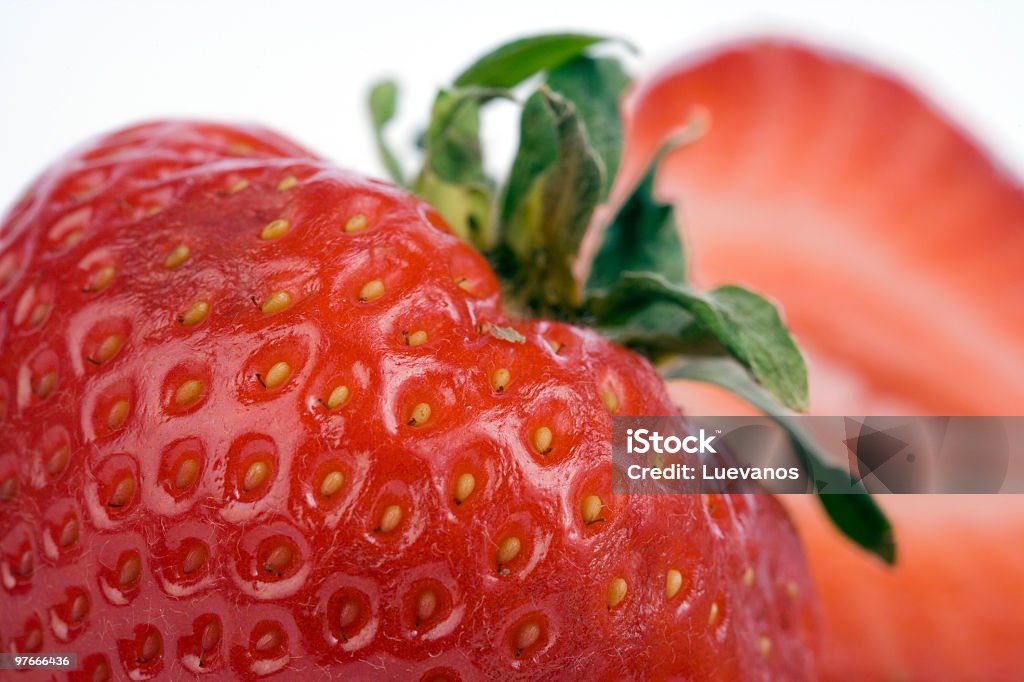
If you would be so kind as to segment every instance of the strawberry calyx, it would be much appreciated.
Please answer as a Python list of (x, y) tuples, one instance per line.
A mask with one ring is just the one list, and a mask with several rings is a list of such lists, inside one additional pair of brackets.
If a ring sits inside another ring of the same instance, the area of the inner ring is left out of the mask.
[[(807, 371), (804, 358), (775, 304), (749, 289), (733, 284), (702, 292), (687, 279), (686, 254), (673, 207), (655, 197), (655, 175), (663, 157), (699, 139), (704, 126), (699, 118), (665, 141), (638, 182), (621, 198), (612, 195), (623, 145), (622, 98), (632, 81), (615, 51), (625, 44), (606, 37), (561, 32), (517, 39), (479, 58), (436, 95), (428, 124), (418, 142), (418, 172), (407, 176), (400, 156), (388, 143), (386, 131), (397, 110), (398, 86), (390, 80), (372, 87), (369, 103), (377, 147), (388, 175), (434, 206), (457, 234), (485, 254), (502, 283), (505, 303), (522, 317), (550, 318), (593, 326), (609, 338), (649, 357), (666, 379), (679, 378), (715, 384), (738, 395), (766, 415), (780, 418), (809, 409)], [(848, 538), (890, 563), (896, 559), (891, 526), (871, 497), (844, 472), (825, 463), (817, 444), (788, 420), (779, 421), (810, 466), (814, 482), (842, 481), (851, 494), (818, 496), (831, 519)], [(510, 168), (501, 179), (487, 171), (480, 127), (483, 110), (498, 99), (514, 102), (520, 110), (519, 143)], [(583, 247), (592, 238), (597, 249)]]

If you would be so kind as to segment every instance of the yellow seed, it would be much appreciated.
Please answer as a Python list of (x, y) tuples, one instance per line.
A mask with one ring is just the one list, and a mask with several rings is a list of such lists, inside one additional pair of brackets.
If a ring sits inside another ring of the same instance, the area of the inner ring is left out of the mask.
[(282, 179), (277, 187), (278, 192), (283, 192), (296, 186), (299, 182), (295, 176), (289, 175)]
[(199, 472), (199, 463), (197, 459), (193, 457), (189, 457), (181, 462), (176, 473), (174, 483), (175, 487), (179, 490), (184, 490), (193, 484), (197, 477)]
[(168, 269), (173, 269), (177, 268), (186, 262), (190, 256), (191, 251), (188, 245), (181, 243), (174, 247), (168, 254), (164, 262), (164, 267)]
[(517, 655), (537, 642), (540, 637), (541, 631), (539, 625), (532, 621), (528, 621), (520, 626), (517, 632), (516, 639), (516, 646), (518, 650)]
[(191, 548), (184, 559), (182, 567), (185, 574), (190, 574), (200, 569), (205, 563), (208, 557), (208, 552), (206, 548), (200, 544)]
[(157, 214), (163, 211), (163, 207), (158, 205), (153, 205), (146, 209), (145, 214), (147, 216), (152, 216)]
[(58, 377), (56, 371), (50, 371), (40, 376), (36, 382), (34, 390), (35, 395), (41, 400), (46, 398), (52, 393), (56, 386)]
[(492, 374), (491, 381), (492, 388), (497, 392), (503, 392), (508, 386), (511, 380), (511, 376), (509, 370), (505, 368), (499, 368)]
[(464, 291), (472, 293), (472, 283), (466, 278), (460, 278), (456, 280), (457, 286)]
[(380, 297), (384, 293), (385, 289), (384, 283), (379, 278), (365, 283), (359, 293), (359, 300), (363, 302), (374, 300)]
[(81, 622), (88, 612), (89, 606), (88, 598), (83, 594), (78, 594), (72, 602), (70, 611), (71, 619), (75, 622)]
[(93, 276), (90, 283), (89, 289), (94, 292), (102, 290), (110, 284), (116, 275), (116, 268), (112, 265), (107, 265), (96, 271)]
[(668, 600), (672, 599), (679, 591), (682, 585), (682, 576), (681, 572), (675, 569), (670, 569), (667, 573), (666, 577), (665, 594), (665, 598)]
[(425, 423), (431, 417), (431, 408), (429, 404), (425, 403), (418, 403), (413, 409), (407, 424), (413, 426), (419, 426)]
[(551, 429), (547, 427), (540, 427), (535, 431), (533, 439), (533, 444), (537, 452), (541, 454), (546, 454), (551, 451), (551, 444), (553, 439), (553, 435)]
[(34, 327), (37, 326), (43, 322), (51, 307), (51, 304), (47, 302), (41, 302), (34, 307), (31, 313), (29, 321), (29, 325)]
[(289, 221), (282, 219), (278, 219), (271, 222), (264, 227), (260, 234), (260, 238), (264, 240), (272, 240), (280, 238), (288, 232), (290, 228), (290, 224)]
[(275, 389), (285, 382), (290, 376), (292, 370), (289, 364), (283, 361), (280, 361), (271, 366), (263, 380), (264, 388), (271, 389)]
[(246, 156), (253, 153), (253, 148), (250, 144), (242, 142), (232, 142), (227, 145), (228, 151), (237, 155)]
[(744, 587), (749, 588), (753, 585), (755, 577), (755, 573), (753, 568), (748, 566), (745, 571), (743, 577), (743, 583)]
[(195, 379), (189, 379), (182, 383), (177, 389), (175, 395), (175, 402), (177, 406), (182, 407), (190, 405), (196, 402), (202, 395), (204, 388), (202, 381)]
[(550, 340), (550, 338), (547, 342), (549, 346), (555, 354), (559, 353), (563, 346), (563, 344), (555, 340)]
[(401, 506), (394, 504), (386, 507), (383, 511), (380, 518), (377, 529), (378, 531), (387, 533), (392, 531), (398, 526), (402, 519), (403, 512)]
[(120, 427), (127, 418), (130, 406), (128, 400), (122, 398), (115, 402), (110, 409), (107, 419), (107, 425), (109, 429), (115, 429)]
[(589, 525), (593, 523), (599, 519), (603, 506), (602, 500), (596, 495), (587, 495), (582, 499), (581, 506), (581, 515), (584, 522)]
[(602, 400), (609, 412), (616, 412), (619, 406), (619, 398), (613, 391), (609, 389), (602, 390)]
[(368, 220), (365, 215), (360, 213), (353, 216), (348, 219), (344, 227), (344, 231), (347, 233), (352, 233), (362, 231), (368, 227)]
[(348, 599), (342, 603), (338, 620), (339, 627), (343, 629), (353, 624), (358, 618), (360, 614), (360, 605), (355, 601)]
[(60, 545), (65, 548), (76, 542), (79, 537), (79, 526), (78, 522), (75, 518), (71, 518), (66, 522), (61, 531), (59, 541)]
[(455, 485), (455, 500), (457, 504), (461, 504), (471, 495), (475, 488), (476, 480), (473, 474), (469, 473), (463, 473), (457, 477)]
[(240, 179), (236, 181), (229, 187), (228, 192), (230, 194), (234, 194), (241, 191), (249, 186), (249, 181), (245, 179)]
[(138, 554), (132, 553), (123, 563), (118, 575), (119, 584), (123, 587), (127, 586), (137, 581), (141, 572), (141, 561)]
[(179, 322), (185, 326), (195, 326), (204, 320), (210, 312), (210, 306), (209, 302), (201, 300), (193, 303), (181, 317), (179, 317)]
[(766, 659), (769, 658), (772, 648), (772, 641), (769, 637), (765, 636), (761, 636), (759, 640), (759, 648), (762, 658)]
[(344, 482), (344, 475), (339, 471), (330, 471), (323, 479), (320, 486), (320, 492), (323, 497), (331, 497), (339, 491)]
[(339, 385), (332, 390), (326, 402), (327, 409), (334, 409), (345, 403), (349, 399), (350, 392), (347, 386), (343, 385)]
[(264, 567), (268, 572), (281, 573), (288, 565), (291, 561), (293, 556), (292, 550), (288, 545), (282, 544), (275, 547), (268, 555), (264, 563)]
[(627, 592), (627, 585), (626, 580), (620, 577), (615, 579), (609, 584), (607, 595), (607, 604), (609, 609), (613, 608), (623, 601)]
[(264, 461), (258, 460), (251, 463), (248, 468), (243, 479), (243, 491), (249, 492), (259, 487), (266, 481), (269, 476), (270, 470), (269, 465)]
[(436, 608), (437, 602), (436, 596), (433, 591), (427, 590), (420, 594), (417, 603), (417, 622), (429, 619), (433, 614)]
[(262, 313), (267, 314), (271, 314), (279, 312), (287, 308), (292, 303), (292, 296), (286, 291), (278, 291), (273, 293), (265, 299), (260, 308)]
[(420, 330), (406, 336), (407, 345), (412, 347), (421, 345), (428, 340), (428, 334), (424, 331)]
[(719, 613), (719, 606), (717, 602), (713, 602), (710, 609), (708, 620), (708, 625), (713, 626), (718, 621)]
[(67, 445), (61, 445), (53, 452), (48, 461), (47, 466), (47, 470), (50, 476), (56, 476), (62, 472), (68, 463), (69, 457), (69, 449)]
[(70, 247), (74, 245), (80, 241), (84, 234), (82, 230), (74, 230), (67, 235), (64, 240), (64, 247)]
[(119, 508), (128, 504), (133, 499), (135, 488), (135, 482), (132, 476), (126, 476), (119, 480), (115, 487), (107, 504), (111, 507)]
[(515, 536), (508, 536), (500, 542), (496, 555), (497, 564), (500, 567), (512, 560), (518, 555), (521, 549), (521, 542), (519, 538)]
[(98, 347), (94, 358), (98, 363), (102, 364), (110, 360), (119, 350), (123, 343), (123, 337), (118, 334), (112, 334), (105, 338)]
[(792, 601), (796, 601), (799, 592), (797, 584), (793, 581), (788, 581), (786, 586), (788, 598)]

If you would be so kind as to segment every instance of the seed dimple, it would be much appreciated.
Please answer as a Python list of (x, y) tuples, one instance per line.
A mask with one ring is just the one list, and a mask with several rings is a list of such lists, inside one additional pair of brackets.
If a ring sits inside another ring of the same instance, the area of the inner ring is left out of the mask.
[(191, 486), (197, 478), (199, 470), (199, 461), (194, 457), (188, 457), (181, 461), (175, 474), (174, 485), (176, 489), (183, 490)]
[(97, 348), (94, 359), (97, 364), (104, 364), (114, 357), (123, 345), (123, 336), (119, 334), (111, 334), (104, 338), (104, 339)]
[(268, 478), (270, 471), (268, 464), (262, 460), (256, 460), (250, 464), (243, 478), (243, 491), (249, 492), (261, 486)]
[(290, 376), (292, 371), (291, 366), (286, 362), (280, 361), (272, 365), (261, 382), (265, 388), (272, 390), (282, 385)]
[(616, 412), (619, 406), (619, 399), (616, 393), (609, 389), (604, 389), (602, 392), (602, 400), (607, 410), (612, 413)]
[(343, 230), (347, 233), (353, 233), (361, 231), (368, 227), (368, 219), (364, 214), (360, 213), (352, 216), (346, 222)]
[(708, 625), (713, 627), (718, 620), (720, 608), (717, 602), (713, 602), (710, 608), (708, 620)]
[(56, 371), (49, 371), (40, 376), (35, 382), (34, 393), (40, 400), (44, 400), (51, 395), (56, 386), (58, 377)]
[(667, 573), (666, 577), (665, 592), (666, 601), (672, 599), (679, 591), (682, 585), (682, 575), (680, 571), (676, 569), (670, 569)]
[(107, 503), (108, 507), (120, 508), (125, 506), (130, 503), (134, 495), (135, 489), (135, 483), (134, 478), (130, 475), (126, 475), (119, 480), (111, 493), (110, 498)]
[(129, 413), (130, 405), (127, 399), (122, 398), (117, 400), (111, 407), (107, 416), (107, 425), (109, 429), (113, 430), (121, 427), (124, 423)]
[(504, 368), (499, 368), (492, 374), (491, 381), (492, 388), (497, 392), (502, 392), (509, 386), (511, 379), (511, 375), (508, 369)]
[(411, 412), (407, 424), (411, 426), (419, 426), (428, 421), (431, 415), (431, 408), (429, 404), (425, 403), (418, 403)]
[(374, 279), (364, 284), (359, 293), (359, 300), (362, 302), (366, 302), (374, 300), (383, 295), (385, 288), (384, 283), (379, 279)]
[(610, 610), (623, 601), (626, 595), (628, 587), (625, 579), (619, 577), (612, 580), (608, 587), (607, 596), (607, 605)]
[(320, 492), (323, 497), (331, 497), (339, 491), (344, 482), (344, 475), (339, 471), (330, 471), (331, 472), (324, 476), (320, 486)]
[(516, 648), (517, 646), (516, 657), (520, 656), (524, 650), (530, 647), (537, 642), (540, 637), (541, 631), (539, 625), (533, 621), (528, 621), (520, 625), (516, 634)]
[(521, 550), (522, 545), (520, 539), (516, 536), (509, 536), (500, 541), (496, 557), (498, 567), (500, 572), (506, 573), (507, 571), (502, 569), (502, 566), (515, 558)]
[(292, 303), (292, 296), (286, 291), (276, 291), (266, 298), (260, 307), (262, 314), (271, 314), (279, 312), (287, 308)]
[(417, 624), (430, 618), (433, 614), (437, 605), (437, 599), (435, 593), (429, 589), (421, 592), (417, 600), (417, 606), (416, 610), (417, 620)]
[(288, 175), (281, 180), (277, 187), (278, 192), (283, 192), (288, 190), (294, 187), (299, 184), (298, 179), (292, 175)]
[(457, 505), (461, 505), (474, 491), (476, 484), (476, 480), (474, 475), (468, 472), (462, 474), (457, 477), (455, 487), (455, 493), (454, 498)]
[(278, 239), (286, 234), (289, 230), (291, 226), (288, 220), (282, 219), (276, 219), (265, 226), (260, 233), (260, 238), (266, 241)]
[(106, 265), (95, 272), (92, 277), (87, 291), (92, 292), (97, 292), (103, 290), (112, 282), (116, 275), (116, 268), (112, 265)]
[(191, 574), (202, 568), (208, 557), (208, 552), (205, 546), (201, 545), (195, 545), (189, 549), (183, 561), (182, 569), (185, 574)]
[(164, 263), (164, 267), (168, 269), (176, 269), (185, 263), (190, 256), (191, 252), (190, 247), (184, 243), (180, 243), (170, 250), (165, 259)]
[(402, 519), (403, 513), (401, 506), (393, 504), (386, 507), (382, 513), (377, 527), (374, 532), (381, 532), (388, 533), (394, 530), (398, 526)]
[(350, 393), (349, 388), (344, 385), (339, 385), (332, 390), (325, 404), (328, 409), (334, 409), (342, 405), (348, 400)]
[(141, 560), (138, 554), (133, 552), (122, 563), (118, 578), (120, 586), (125, 587), (132, 585), (139, 579), (141, 572)]
[(545, 426), (537, 429), (534, 434), (533, 439), (533, 444), (537, 452), (543, 455), (551, 452), (551, 446), (553, 438), (553, 434), (550, 428)]
[(180, 407), (185, 407), (194, 404), (202, 396), (204, 389), (203, 382), (197, 379), (189, 379), (179, 385), (175, 393), (175, 404)]
[(762, 658), (767, 659), (769, 658), (772, 648), (772, 641), (769, 637), (765, 636), (761, 636), (759, 639), (759, 648)]
[(600, 516), (603, 506), (601, 498), (596, 495), (586, 495), (581, 502), (581, 514), (583, 522), (588, 525), (603, 520)]
[(426, 332), (421, 329), (410, 334), (405, 335), (407, 346), (413, 347), (421, 345), (427, 342), (428, 336)]
[(194, 326), (200, 323), (206, 318), (210, 311), (210, 306), (209, 301), (201, 300), (192, 304), (183, 315), (178, 318), (179, 323), (187, 327)]

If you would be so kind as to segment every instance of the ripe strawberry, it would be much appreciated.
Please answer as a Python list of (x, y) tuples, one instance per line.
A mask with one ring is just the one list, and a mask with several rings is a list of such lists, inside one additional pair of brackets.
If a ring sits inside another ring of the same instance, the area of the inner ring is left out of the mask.
[(341, 171), (267, 130), (196, 123), (153, 123), (111, 134), (69, 156), (42, 176), (4, 222), (0, 257), (3, 420), (0, 433), (0, 649), (21, 652), (77, 652), (81, 665), (70, 680), (181, 678), (208, 672), (216, 678), (430, 679), (561, 678), (812, 679), (815, 608), (797, 540), (780, 506), (770, 496), (612, 496), (607, 452), (612, 414), (675, 414), (661, 381), (647, 361), (583, 328), (545, 321), (515, 321), (503, 312), (497, 281), (484, 260), (427, 205), (388, 185)]
[[(869, 68), (835, 56), (789, 44), (755, 42), (675, 65), (648, 82), (637, 95), (623, 168), (635, 175), (666, 131), (686, 123), (687, 113), (697, 106), (708, 112), (709, 130), (699, 142), (664, 161), (659, 188), (682, 208), (695, 254), (695, 277), (707, 282), (737, 280), (751, 283), (782, 301), (789, 322), (807, 350), (814, 411), (823, 414), (1019, 414), (1024, 400), (1024, 278), (1024, 196), (1020, 181), (998, 168), (978, 145), (907, 86)], [(822, 606), (824, 630), (822, 674), (825, 679), (1016, 679), (1020, 677), (1024, 555), (1010, 538), (1022, 533), (1022, 504), (1012, 497), (887, 497), (880, 501), (893, 520), (901, 559), (888, 568), (837, 538), (807, 501), (787, 498), (807, 546)], [(687, 385), (672, 388), (690, 410), (734, 412), (734, 402)]]

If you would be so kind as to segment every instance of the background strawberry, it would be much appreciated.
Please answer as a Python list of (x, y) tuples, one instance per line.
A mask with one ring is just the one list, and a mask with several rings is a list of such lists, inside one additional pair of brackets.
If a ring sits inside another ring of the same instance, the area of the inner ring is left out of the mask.
[[(908, 87), (876, 70), (833, 55), (785, 43), (753, 42), (671, 66), (636, 93), (623, 176), (636, 175), (666, 133), (688, 123), (690, 111), (703, 110), (709, 127), (701, 140), (664, 161), (658, 187), (681, 208), (694, 254), (693, 277), (707, 285), (726, 280), (746, 282), (779, 298), (807, 354), (813, 410), (822, 414), (1019, 414), (1024, 403), (1024, 287), (1024, 196), (1019, 179), (1008, 176), (978, 145)], [(893, 519), (900, 556), (895, 568), (884, 566), (836, 536), (808, 501), (788, 498), (808, 545), (825, 621), (823, 674), (830, 679), (1017, 679), (1023, 661), (1017, 635), (1024, 627), (1020, 581), (1024, 560), (1018, 544), (1007, 539), (1020, 534), (1023, 507), (1014, 497), (886, 497), (880, 501)], [(691, 411), (730, 414), (745, 408), (727, 395), (687, 383), (672, 391)]]
[(195, 123), (155, 123), (114, 133), (72, 154), (42, 176), (4, 221), (0, 267), (3, 294), (0, 443), (0, 648), (21, 652), (78, 652), (82, 667), (70, 679), (177, 678), (208, 672), (217, 677), (456, 679), (676, 676), (698, 679), (812, 679), (814, 614), (808, 578), (794, 533), (779, 505), (769, 495), (612, 497), (607, 451), (612, 414), (670, 414), (676, 411), (649, 363), (586, 329), (541, 320), (512, 323), (502, 311), (497, 281), (484, 260), (427, 205), (384, 183), (342, 172), (267, 130)]

